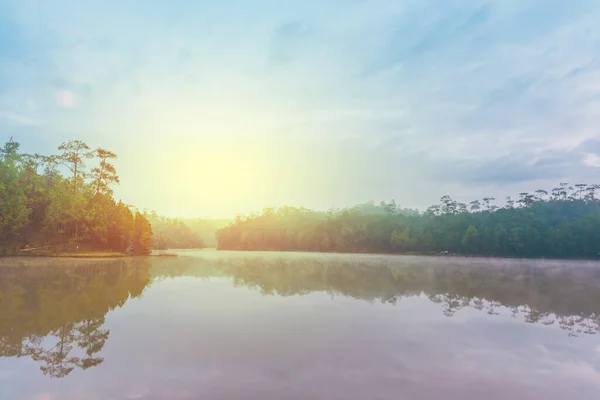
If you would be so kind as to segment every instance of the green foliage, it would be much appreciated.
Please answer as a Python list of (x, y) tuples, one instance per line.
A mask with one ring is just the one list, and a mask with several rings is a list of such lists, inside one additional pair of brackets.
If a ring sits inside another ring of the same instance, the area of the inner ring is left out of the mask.
[(480, 243), (479, 233), (477, 229), (474, 225), (469, 225), (461, 241), (463, 248), (470, 253), (475, 253), (478, 251), (479, 241)]
[(133, 250), (134, 254), (139, 255), (146, 255), (150, 254), (152, 247), (152, 230), (151, 225), (145, 215), (136, 211), (134, 223), (133, 242)]
[(116, 172), (114, 165), (108, 161), (117, 158), (116, 154), (106, 150), (98, 148), (95, 152), (96, 157), (100, 160), (98, 167), (93, 168), (91, 172), (92, 182), (95, 191), (95, 195), (104, 194), (112, 194), (111, 185), (119, 183), (119, 178)]
[[(22, 246), (34, 247), (73, 243), (71, 250), (76, 249), (98, 251), (124, 252), (128, 250), (135, 238), (137, 246), (136, 254), (149, 254), (152, 230), (148, 221), (144, 218), (135, 219), (130, 207), (114, 199), (112, 187), (119, 183), (119, 177), (112, 162), (117, 155), (105, 149), (91, 150), (87, 144), (78, 140), (72, 140), (60, 145), (57, 154), (48, 156), (19, 153), (20, 145), (12, 140), (0, 148), (0, 254), (7, 254)], [(71, 174), (67, 177), (61, 175), (60, 168), (65, 168)], [(89, 169), (86, 163), (97, 163)], [(187, 226), (180, 226), (179, 230), (185, 230)]]
[(449, 196), (443, 196), (439, 205), (432, 206), (422, 213), (399, 209), (394, 203), (377, 205), (370, 203), (347, 209), (326, 213), (297, 208), (265, 209), (263, 213), (237, 217), (233, 223), (217, 232), (219, 249), (243, 250), (326, 251), (336, 252), (395, 253), (450, 253), (515, 257), (593, 258), (600, 255), (600, 203), (595, 195), (600, 186), (580, 184), (572, 186), (562, 182), (548, 197), (548, 191), (538, 190), (533, 193), (521, 193), (517, 201), (507, 198), (506, 207), (499, 208), (493, 204), (494, 199), (489, 197), (471, 202), (470, 207), (455, 201)]
[(30, 211), (27, 206), (27, 197), (25, 196), (24, 189), (19, 183), (19, 177), (22, 167), (20, 164), (21, 158), (17, 152), (19, 147), (18, 143), (13, 142), (12, 139), (0, 150), (0, 242), (5, 245), (14, 243), (19, 237), (20, 231), (27, 223)]

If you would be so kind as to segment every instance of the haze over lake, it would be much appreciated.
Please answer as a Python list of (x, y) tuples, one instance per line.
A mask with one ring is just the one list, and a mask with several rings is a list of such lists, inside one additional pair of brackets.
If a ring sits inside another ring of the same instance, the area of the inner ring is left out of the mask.
[(178, 258), (139, 258), (120, 260), (82, 260), (15, 258), (0, 260), (0, 399), (56, 400), (61, 399), (455, 399), (598, 399), (600, 383), (600, 263), (592, 261), (512, 260), (475, 258), (293, 253), (203, 251), (180, 251)]

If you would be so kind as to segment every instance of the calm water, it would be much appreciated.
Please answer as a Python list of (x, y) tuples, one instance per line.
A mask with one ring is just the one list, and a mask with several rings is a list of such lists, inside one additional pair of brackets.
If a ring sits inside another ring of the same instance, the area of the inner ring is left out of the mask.
[(181, 252), (179, 258), (155, 258), (114, 261), (14, 259), (0, 261), (0, 399), (60, 400), (65, 399), (394, 399), (600, 399), (600, 264), (589, 262), (523, 261), (389, 256), (214, 252)]

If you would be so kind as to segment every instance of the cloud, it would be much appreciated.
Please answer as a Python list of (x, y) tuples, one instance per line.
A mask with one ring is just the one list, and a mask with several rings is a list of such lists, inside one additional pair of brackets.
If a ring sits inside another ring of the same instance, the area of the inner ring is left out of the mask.
[[(422, 207), (450, 191), (467, 196), (504, 195), (543, 182), (594, 180), (596, 169), (591, 143), (600, 139), (600, 44), (600, 6), (595, 0), (584, 0), (571, 4), (561, 0), (425, 1), (304, 1), (290, 5), (272, 1), (255, 4), (238, 3), (234, 11), (223, 5), (179, 0), (169, 7), (154, 5), (141, 9), (119, 2), (87, 3), (59, 0), (51, 5), (40, 1), (33, 8), (20, 1), (6, 2), (0, 14), (0, 49), (0, 107), (5, 113), (39, 122), (39, 132), (49, 132), (38, 145), (54, 149), (60, 140), (76, 136), (112, 149), (120, 155), (121, 171), (134, 170), (140, 162), (150, 164), (165, 152), (177, 154), (193, 146), (203, 148), (221, 140), (252, 138), (274, 160), (274, 154), (295, 151), (294, 160), (307, 160), (313, 171), (322, 171), (318, 193), (306, 185), (277, 196), (278, 201), (324, 208), (347, 205), (367, 199), (395, 198), (401, 205)], [(167, 200), (132, 176), (118, 191), (126, 201), (157, 209), (166, 208)], [(270, 203), (273, 195), (256, 193), (251, 205), (241, 199), (238, 205), (218, 212), (229, 214)], [(302, 167), (281, 166), (289, 180), (307, 181)], [(219, 208), (222, 202), (191, 202), (186, 207)], [(320, 159), (314, 159), (310, 144), (321, 147)], [(144, 143), (145, 152), (134, 151), (136, 143)], [(331, 160), (345, 160), (344, 168), (335, 166)], [(103, 21), (112, 21), (108, 32)]]
[(71, 108), (76, 106), (78, 102), (78, 97), (76, 93), (72, 91), (68, 90), (64, 90), (58, 92), (56, 96), (56, 101), (59, 106), (63, 108)]
[(561, 151), (544, 153), (540, 156), (523, 153), (484, 160), (460, 161), (449, 167), (438, 171), (440, 179), (457, 180), (462, 183), (477, 185), (494, 183), (499, 185), (522, 182), (528, 182), (540, 180), (545, 180), (557, 182), (572, 174), (574, 169), (581, 168), (584, 157), (577, 152)]
[(8, 122), (12, 124), (32, 126), (37, 125), (36, 121), (22, 115), (19, 115), (9, 111), (4, 111), (0, 110), (0, 121), (3, 120)]
[(599, 156), (595, 154), (587, 154), (584, 160), (584, 162), (587, 166), (596, 167), (600, 167), (600, 156)]

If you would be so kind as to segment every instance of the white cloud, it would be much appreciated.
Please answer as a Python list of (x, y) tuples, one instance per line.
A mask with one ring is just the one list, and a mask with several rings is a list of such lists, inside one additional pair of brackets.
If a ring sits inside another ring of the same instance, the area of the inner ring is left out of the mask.
[(78, 102), (78, 97), (76, 93), (72, 91), (68, 90), (62, 90), (57, 93), (56, 97), (56, 101), (59, 106), (63, 108), (72, 108), (76, 106)]
[(595, 154), (586, 154), (584, 161), (585, 164), (592, 167), (600, 167), (600, 156), (599, 156)]

